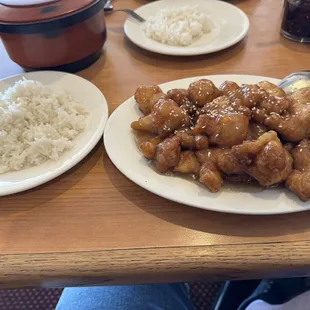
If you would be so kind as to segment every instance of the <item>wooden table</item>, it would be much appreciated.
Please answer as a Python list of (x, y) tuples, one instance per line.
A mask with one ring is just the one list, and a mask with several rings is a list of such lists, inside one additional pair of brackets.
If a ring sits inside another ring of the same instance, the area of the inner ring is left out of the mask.
[[(68, 286), (73, 285), (146, 283), (196, 280), (209, 278), (234, 279), (305, 275), (310, 271), (310, 213), (275, 216), (241, 216), (208, 212), (174, 203), (158, 197), (135, 185), (125, 177), (114, 167), (100, 143), (86, 159), (66, 174), (34, 190), (0, 199), (0, 287), (39, 285), (50, 286)], [(282, 0), (242, 0), (233, 2), (247, 13), (250, 19), (251, 27), (247, 38), (235, 46), (219, 53), (191, 58), (181, 58), (157, 55), (141, 50), (128, 42), (124, 36), (122, 27), (126, 16), (120, 12), (107, 16), (108, 34), (108, 43), (103, 57), (80, 75), (91, 81), (103, 91), (109, 103), (110, 112), (134, 93), (137, 85), (159, 83), (176, 79), (200, 75), (233, 73), (262, 75), (281, 78), (293, 71), (309, 68), (309, 45), (303, 45), (284, 40), (279, 34)], [(0, 78), (22, 71), (19, 67), (8, 60), (4, 50), (0, 47)], [(135, 8), (146, 2), (140, 0), (116, 0), (114, 6)]]

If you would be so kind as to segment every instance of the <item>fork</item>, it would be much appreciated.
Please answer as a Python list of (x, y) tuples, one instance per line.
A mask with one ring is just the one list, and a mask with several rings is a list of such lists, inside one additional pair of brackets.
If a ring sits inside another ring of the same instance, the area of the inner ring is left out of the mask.
[(113, 9), (115, 8), (111, 5), (110, 4), (111, 0), (108, 5), (104, 7), (104, 12), (107, 13), (111, 13), (121, 11), (126, 13), (138, 21), (142, 23), (146, 20), (139, 15), (133, 11), (129, 9)]

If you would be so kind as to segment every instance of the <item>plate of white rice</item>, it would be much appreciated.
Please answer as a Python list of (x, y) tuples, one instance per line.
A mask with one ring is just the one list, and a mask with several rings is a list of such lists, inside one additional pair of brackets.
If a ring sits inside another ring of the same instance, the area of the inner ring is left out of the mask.
[(235, 6), (226, 2), (214, 0), (193, 0), (189, 2), (186, 0), (163, 0), (150, 3), (140, 7), (134, 11), (146, 20), (146, 22), (141, 23), (130, 17), (126, 20), (124, 27), (125, 34), (133, 43), (142, 48), (157, 53), (178, 56), (187, 56), (207, 54), (227, 48), (237, 43), (245, 37), (249, 29), (249, 20), (246, 14), (241, 10)]
[(102, 137), (104, 127), (108, 117), (108, 107), (105, 97), (97, 87), (88, 81), (75, 75), (60, 72), (42, 71), (23, 74), (5, 79), (0, 81), (0, 196), (7, 195), (27, 190), (47, 182), (64, 173), (83, 159), (95, 146)]

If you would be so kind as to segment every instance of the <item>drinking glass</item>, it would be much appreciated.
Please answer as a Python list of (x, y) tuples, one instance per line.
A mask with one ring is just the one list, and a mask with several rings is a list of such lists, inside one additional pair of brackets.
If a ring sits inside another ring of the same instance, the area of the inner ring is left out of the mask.
[(283, 18), (281, 28), (281, 34), (288, 39), (304, 43), (310, 43), (310, 0), (284, 0), (284, 5)]

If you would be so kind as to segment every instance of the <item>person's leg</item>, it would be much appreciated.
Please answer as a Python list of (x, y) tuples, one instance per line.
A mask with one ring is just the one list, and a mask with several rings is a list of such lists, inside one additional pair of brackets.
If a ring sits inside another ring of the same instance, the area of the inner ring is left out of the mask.
[(72, 288), (65, 289), (58, 303), (56, 310), (176, 310), (192, 310), (194, 309), (189, 298), (187, 284), (164, 284), (162, 285), (148, 285), (126, 286), (102, 287)]
[(273, 305), (269, 304), (262, 300), (257, 300), (251, 303), (246, 309), (247, 310), (299, 310), (309, 310), (310, 300), (310, 291), (308, 291), (298, 296), (283, 304), (279, 305)]
[(283, 310), (292, 309), (299, 310), (303, 310), (303, 304), (309, 305), (309, 302), (305, 303), (305, 299), (306, 300), (310, 301), (310, 278), (304, 277), (298, 278), (276, 279), (266, 280), (262, 280), (258, 286), (251, 295), (243, 301), (237, 310)]

